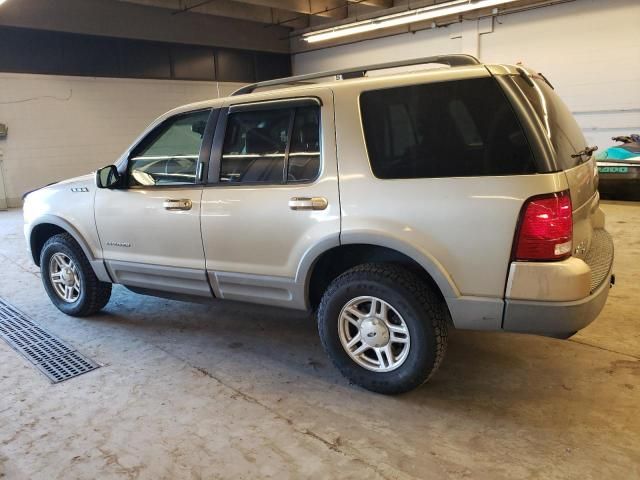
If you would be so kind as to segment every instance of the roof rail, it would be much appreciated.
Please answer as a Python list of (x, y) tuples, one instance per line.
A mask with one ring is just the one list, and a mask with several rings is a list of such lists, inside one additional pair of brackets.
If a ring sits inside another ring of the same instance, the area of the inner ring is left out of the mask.
[(424, 64), (443, 64), (452, 67), (471, 65), (480, 65), (479, 60), (473, 56), (464, 54), (451, 54), (449, 55), (443, 55), (383, 63), (357, 67), (306, 74), (265, 81), (249, 84), (235, 91), (230, 95), (234, 96), (248, 94), (259, 88), (282, 85), (299, 84), (308, 81), (328, 77), (335, 77), (341, 79), (363, 77), (367, 71), (378, 70)]

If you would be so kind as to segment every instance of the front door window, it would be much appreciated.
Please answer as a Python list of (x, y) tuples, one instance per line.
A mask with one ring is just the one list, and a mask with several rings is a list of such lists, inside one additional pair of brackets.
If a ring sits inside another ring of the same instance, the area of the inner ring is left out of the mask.
[(133, 152), (128, 162), (127, 175), (127, 183), (128, 187), (153, 186), (188, 185), (197, 183), (197, 167), (201, 145), (210, 110), (203, 110), (173, 117), (164, 122), (140, 143)]

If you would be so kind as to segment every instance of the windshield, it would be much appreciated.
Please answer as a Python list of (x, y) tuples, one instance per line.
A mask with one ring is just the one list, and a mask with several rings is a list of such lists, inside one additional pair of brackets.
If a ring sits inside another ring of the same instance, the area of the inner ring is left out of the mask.
[(556, 160), (558, 168), (562, 170), (570, 169), (580, 163), (580, 157), (572, 159), (573, 155), (587, 147), (586, 141), (581, 129), (565, 104), (555, 92), (543, 79), (536, 77), (528, 77), (534, 82), (530, 83), (521, 76), (515, 76), (514, 80), (528, 99), (537, 113), (544, 126), (547, 135), (550, 139), (556, 153)]

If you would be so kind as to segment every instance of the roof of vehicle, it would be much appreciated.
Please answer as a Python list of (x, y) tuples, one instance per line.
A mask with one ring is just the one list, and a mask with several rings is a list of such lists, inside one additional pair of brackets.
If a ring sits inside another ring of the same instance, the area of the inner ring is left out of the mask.
[[(454, 78), (468, 78), (480, 71), (486, 75), (510, 75), (525, 72), (532, 76), (535, 72), (519, 65), (484, 64), (471, 55), (453, 54), (358, 67), (333, 71), (328, 71), (260, 82), (242, 87), (230, 96), (206, 100), (177, 107), (165, 113), (153, 121), (141, 134), (132, 145), (136, 144), (150, 131), (162, 122), (174, 115), (186, 113), (201, 109), (216, 108), (235, 103), (247, 103), (283, 99), (301, 94), (312, 95), (310, 90), (328, 88), (335, 91), (355, 85), (388, 83), (390, 87), (395, 83), (409, 83), (437, 77), (447, 80)], [(439, 65), (448, 65), (448, 68), (431, 68), (370, 76), (366, 76), (367, 72), (423, 65)], [(130, 150), (126, 150), (118, 161), (124, 161), (128, 154)], [(259, 92), (253, 91), (262, 88)], [(307, 83), (312, 80), (317, 82)]]
[[(407, 60), (312, 73), (254, 83), (243, 86), (228, 96), (185, 105), (168, 112), (162, 117), (203, 108), (219, 107), (231, 101), (235, 103), (244, 103), (256, 100), (262, 100), (276, 92), (279, 98), (289, 95), (293, 95), (298, 91), (315, 87), (336, 89), (347, 85), (394, 80), (398, 80), (408, 75), (418, 75), (428, 77), (432, 75), (442, 76), (443, 70), (450, 72), (453, 76), (464, 75), (463, 72), (480, 68), (494, 74), (510, 74), (517, 73), (517, 69), (523, 68), (531, 75), (531, 71), (520, 66), (506, 65), (490, 65), (481, 63), (478, 59), (470, 55), (462, 54), (451, 54)], [(368, 72), (385, 70), (396, 69), (397, 72), (367, 76)], [(418, 70), (406, 70), (406, 67), (440, 65), (440, 68), (425, 68)], [(397, 69), (404, 69), (398, 73)]]

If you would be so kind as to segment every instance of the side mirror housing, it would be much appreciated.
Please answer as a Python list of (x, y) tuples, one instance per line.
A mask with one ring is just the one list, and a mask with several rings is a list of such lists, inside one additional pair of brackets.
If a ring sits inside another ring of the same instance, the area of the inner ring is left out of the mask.
[(96, 171), (96, 186), (99, 188), (114, 188), (120, 185), (121, 178), (122, 178), (115, 165), (110, 165), (100, 169)]

